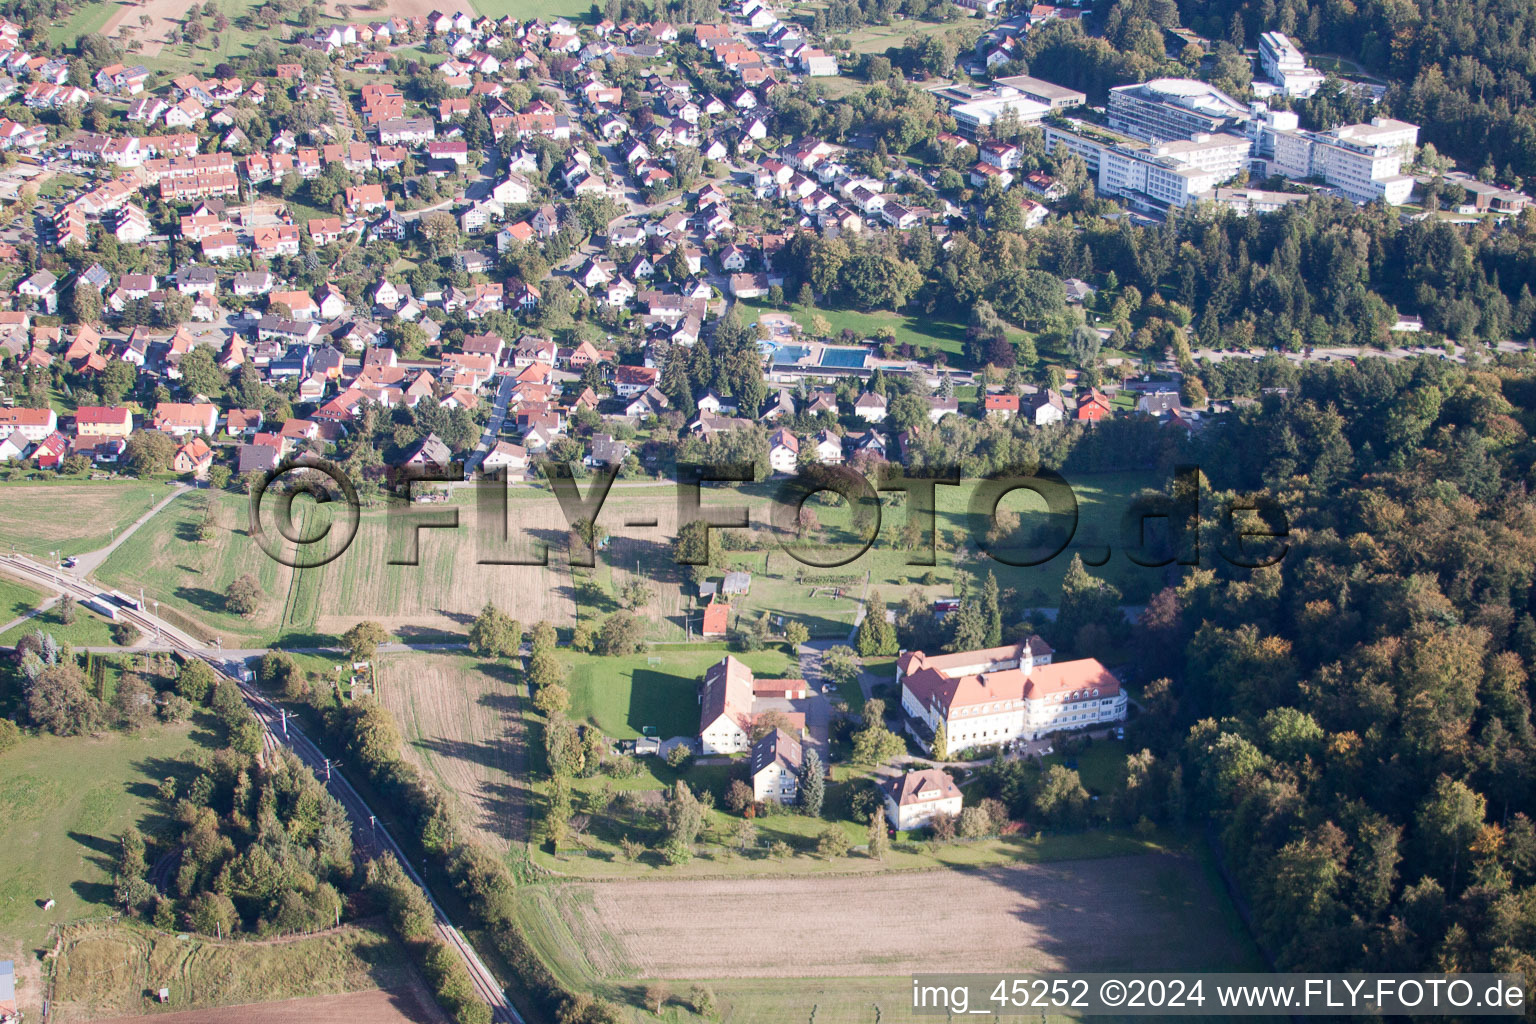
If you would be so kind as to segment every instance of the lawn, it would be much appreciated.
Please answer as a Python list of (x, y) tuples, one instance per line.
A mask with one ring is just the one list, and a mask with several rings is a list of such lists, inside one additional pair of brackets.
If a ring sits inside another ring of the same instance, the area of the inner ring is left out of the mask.
[[(966, 323), (938, 316), (917, 314), (911, 315), (888, 311), (861, 312), (849, 309), (824, 309), (813, 305), (808, 307), (791, 304), (785, 311), (808, 333), (814, 315), (825, 316), (835, 336), (845, 329), (851, 330), (862, 340), (873, 338), (879, 328), (888, 327), (894, 331), (897, 343), (908, 343), (921, 350), (941, 351), (947, 355), (949, 365), (959, 368), (975, 368), (964, 358), (963, 349)], [(746, 308), (762, 312), (775, 310), (765, 299), (742, 300)], [(1016, 342), (1024, 337), (1023, 331), (1013, 331), (1009, 333)]]
[[(570, 715), (574, 720), (592, 722), (612, 739), (639, 738), (644, 727), (654, 727), (662, 738), (696, 735), (698, 728), (697, 686), (706, 669), (728, 653), (722, 646), (707, 650), (654, 649), (651, 655), (619, 658), (561, 652), (568, 669), (566, 685), (571, 693)], [(781, 648), (736, 655), (762, 678), (797, 677), (799, 668)]]
[(56, 550), (61, 558), (107, 547), (116, 533), (136, 520), (170, 492), (164, 483), (132, 481), (105, 481), (97, 482), (21, 483), (0, 485), (0, 537), (14, 549), (44, 560)]
[(0, 622), (6, 622), (29, 613), (40, 603), (48, 597), (43, 591), (30, 585), (0, 574)]
[[(1075, 552), (1092, 563), (1110, 549), (1108, 561), (1089, 570), (1120, 588), (1126, 604), (1141, 604), (1163, 583), (1162, 571), (1135, 564), (1120, 549), (1120, 521), (1132, 498), (1144, 488), (1160, 488), (1162, 481), (1153, 473), (1074, 475), (1067, 478), (1078, 503), (1078, 522), (1069, 548), (1038, 566), (1012, 566), (975, 552), (976, 537), (985, 538), (988, 524), (985, 514), (973, 517), (969, 507), (975, 484), (937, 488), (936, 528), (947, 540), (932, 567), (907, 564), (915, 556), (896, 544), (907, 517), (907, 509), (884, 506), (878, 539), (865, 554), (843, 566), (825, 570), (803, 565), (775, 545), (767, 552), (730, 553), (732, 566), (754, 572), (750, 594), (736, 602), (741, 616), (749, 618), (764, 610), (807, 623), (814, 637), (845, 637), (852, 622), (854, 602), (864, 597), (866, 587), (879, 592), (889, 608), (915, 586), (931, 599), (955, 594), (955, 572), (962, 569), (978, 579), (993, 571), (1004, 591), (1014, 590), (1018, 604), (1027, 608), (1054, 608), (1059, 602), (1061, 581)], [(1020, 514), (1025, 529), (1038, 526), (1064, 531), (1065, 523), (1046, 517), (1044, 501), (1028, 491), (1014, 491), (999, 507)], [(813, 500), (811, 506), (825, 532), (837, 535), (849, 525), (850, 509), (822, 505)], [(758, 497), (771, 492), (778, 484), (755, 485), (749, 493)], [(858, 547), (844, 544), (837, 549), (851, 555)], [(754, 509), (753, 523), (763, 521)]]
[(1076, 770), (1085, 788), (1092, 794), (1098, 795), (1111, 794), (1119, 788), (1125, 776), (1126, 757), (1129, 752), (1124, 741), (1110, 740), (1094, 740), (1089, 747), (1067, 755), (1057, 753), (1043, 758), (1045, 765), (1066, 764)]
[(914, 36), (922, 38), (941, 35), (948, 31), (964, 31), (967, 27), (965, 21), (958, 20), (947, 23), (903, 19), (894, 21), (889, 25), (866, 25), (847, 32), (851, 51), (857, 54), (872, 53), (883, 54), (891, 48), (903, 46), (908, 38)]
[(118, 5), (114, 2), (95, 2), (83, 4), (74, 8), (67, 17), (48, 27), (48, 41), (54, 45), (60, 47), (73, 45), (83, 36), (100, 31), (106, 24)]
[(19, 624), (0, 636), (0, 646), (14, 646), (20, 638), (40, 629), (52, 635), (57, 642), (69, 644), (75, 648), (112, 646), (111, 623), (103, 617), (77, 604), (74, 621), (68, 625), (64, 623), (56, 607)]
[[(36, 982), (36, 955), (53, 925), (106, 912), (112, 900), (111, 879), (116, 835), (132, 823), (148, 831), (160, 823), (156, 784), (173, 771), (173, 764), (214, 737), (204, 727), (153, 725), (138, 734), (107, 733), (98, 738), (28, 737), (0, 757), (0, 819), (5, 821), (6, 842), (0, 844), (0, 959), (15, 958), (22, 979)], [(37, 989), (33, 986), (23, 1001), (37, 1007)], [(40, 906), (49, 898), (56, 900), (56, 908), (45, 912)]]

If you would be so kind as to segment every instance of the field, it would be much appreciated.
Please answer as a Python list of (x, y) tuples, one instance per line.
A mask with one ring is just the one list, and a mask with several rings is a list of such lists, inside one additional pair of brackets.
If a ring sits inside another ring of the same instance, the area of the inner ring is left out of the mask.
[[(116, 923), (82, 924), (66, 932), (55, 970), (51, 1020), (62, 1024), (146, 1013), (161, 1006), (150, 998), (162, 985), (171, 991), (165, 1010), (193, 1010), (299, 997), (326, 996), (410, 985), (413, 977), (405, 949), (381, 927), (345, 926), (321, 934), (258, 942), (224, 941), (167, 933)], [(228, 1020), (246, 1020), (237, 1010), (226, 1010), (220, 1016)]]
[(14, 549), (44, 560), (57, 550), (60, 557), (80, 554), (108, 546), (115, 532), (132, 523), (168, 494), (164, 483), (122, 482), (40, 484), (8, 484), (0, 487), (0, 537)]
[(423, 766), (460, 805), (463, 818), (489, 847), (504, 852), (512, 842), (526, 837), (527, 771), (523, 721), (518, 708), (523, 688), (506, 666), (469, 657), (434, 653), (388, 654), (378, 659), (379, 696), (399, 724), (410, 748), (405, 753)]
[(725, 1003), (725, 1021), (805, 1019), (816, 1002), (816, 1021), (873, 1020), (828, 1012), (821, 995), (785, 986), (735, 985), (734, 979), (824, 978), (834, 1000), (851, 979), (884, 979), (884, 983), (854, 982), (853, 989), (876, 994), (889, 1014), (909, 996), (907, 975), (919, 971), (1025, 971), (1236, 970), (1254, 967), (1250, 944), (1237, 932), (1197, 860), (1183, 855), (1149, 854), (1130, 857), (995, 867), (962, 872), (893, 872), (871, 876), (800, 877), (572, 884), (542, 888), (526, 907), (532, 934), (568, 978), (623, 992), (636, 980), (708, 981)]
[[(595, 626), (617, 608), (623, 583), (638, 576), (650, 592), (638, 613), (650, 622), (650, 640), (674, 642), (697, 638), (698, 603), (673, 555), (678, 493), (671, 484), (616, 483), (598, 518), (610, 535), (594, 569), (571, 571), (564, 550), (566, 520), (553, 494), (535, 486), (515, 486), (508, 496), (508, 541), (492, 544), (481, 528), (475, 490), (459, 489), (449, 505), (416, 505), (407, 513), (419, 525), (457, 513), (457, 529), (421, 529), (415, 534), (417, 565), (389, 563), (410, 558), (411, 522), (381, 509), (364, 510), (352, 545), (325, 566), (294, 571), (269, 558), (247, 534), (248, 504), (244, 496), (203, 491), (182, 496), (122, 544), (97, 573), (112, 588), (145, 592), (175, 624), (208, 638), (303, 647), (327, 643), (360, 619), (374, 619), (405, 640), (429, 640), (461, 635), (488, 600), (527, 625), (543, 620), (565, 629), (580, 621)], [(896, 544), (908, 512), (886, 504), (879, 539), (864, 555), (834, 570), (806, 566), (781, 549), (767, 522), (780, 481), (708, 490), (702, 500), (706, 507), (745, 505), (751, 510), (753, 534), (737, 536), (756, 550), (732, 550), (730, 562), (754, 574), (751, 592), (732, 603), (737, 621), (750, 621), (763, 613), (804, 623), (813, 637), (846, 637), (867, 590), (878, 590), (890, 605), (916, 585), (930, 598), (952, 595), (957, 568), (979, 576), (991, 570), (1022, 607), (1054, 607), (1073, 551), (1093, 555), (1118, 547), (1120, 517), (1137, 491), (1162, 484), (1152, 473), (1077, 475), (1071, 481), (1080, 507), (1073, 547), (1040, 566), (1019, 569), (977, 554), (972, 538), (986, 532), (986, 516), (972, 517), (969, 506), (975, 485), (939, 488), (938, 527), (948, 543), (933, 568), (906, 564), (913, 556)], [(1162, 571), (1138, 566), (1113, 549), (1107, 563), (1091, 570), (1121, 588), (1126, 605), (1142, 604), (1164, 580)], [(254, 573), (269, 599), (248, 619), (223, 611), (223, 592), (234, 578)], [(819, 504), (812, 503), (827, 538), (851, 556), (849, 509)], [(1001, 507), (1023, 514), (1044, 509), (1038, 497), (1018, 490)], [(205, 501), (215, 501), (214, 538), (196, 541)], [(549, 546), (549, 566), (494, 563), (536, 557), (541, 545)], [(312, 507), (303, 530), (325, 513)]]
[[(43, 948), (52, 925), (107, 911), (112, 898), (111, 877), (116, 835), (131, 823), (147, 830), (155, 826), (156, 784), (171, 772), (171, 765), (200, 744), (209, 735), (197, 727), (155, 725), (136, 735), (113, 733), (94, 738), (29, 737), (0, 757), (0, 819), (5, 821), (6, 840), (0, 844), (0, 959), (15, 959), (25, 1005), (39, 1007), (36, 950)], [(50, 897), (58, 902), (52, 911), (43, 911), (40, 905)]]
[(381, 1024), (439, 1024), (441, 1014), (429, 997), (417, 987), (389, 991), (377, 990), (192, 1011), (114, 1018), (102, 1024), (287, 1024), (352, 1024), (359, 1021)]
[[(650, 658), (658, 664), (642, 663), (640, 656), (623, 660), (562, 651), (569, 671), (565, 686), (571, 691), (571, 719), (595, 723), (607, 737), (618, 739), (640, 737), (645, 726), (655, 727), (661, 738), (696, 735), (698, 728), (697, 684), (706, 669), (726, 655), (723, 646), (708, 650), (680, 651), (657, 647)], [(762, 678), (798, 678), (798, 665), (780, 649), (736, 655)]]
[[(498, 550), (482, 549), (473, 496), (460, 506), (417, 506), (410, 514), (429, 519), (458, 511), (460, 524), (456, 530), (421, 529), (417, 539), (418, 565), (389, 565), (409, 557), (409, 531), (396, 526), (385, 511), (364, 512), (355, 541), (342, 555), (322, 569), (306, 570), (303, 575), (314, 577), (318, 600), (313, 626), (322, 633), (341, 633), (359, 618), (372, 618), (406, 638), (461, 633), (486, 602), (492, 601), (527, 625), (544, 619), (557, 626), (571, 626), (575, 619), (575, 603), (562, 549), (565, 521), (552, 494), (516, 488), (508, 514), (513, 541)], [(537, 558), (536, 542), (551, 543), (549, 566), (480, 564), (481, 558)]]
[[(111, 587), (135, 594), (142, 588), (147, 599), (160, 602), (159, 614), (181, 628), (210, 639), (216, 635), (229, 640), (270, 638), (287, 633), (288, 598), (295, 573), (268, 556), (247, 533), (249, 501), (245, 496), (201, 490), (181, 496), (133, 534), (99, 568), (96, 576)], [(233, 580), (246, 573), (255, 575), (267, 597), (254, 615), (248, 618), (224, 611), (222, 594)], [(209, 541), (197, 541), (196, 532), (208, 500), (214, 503), (214, 535)]]

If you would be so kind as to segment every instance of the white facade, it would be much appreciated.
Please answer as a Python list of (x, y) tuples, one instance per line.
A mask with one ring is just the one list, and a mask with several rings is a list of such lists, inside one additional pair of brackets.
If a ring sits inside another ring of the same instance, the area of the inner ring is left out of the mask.
[(1048, 652), (1043, 643), (1035, 637), (1025, 644), (930, 658), (922, 652), (905, 652), (897, 662), (903, 711), (933, 734), (942, 724), (950, 754), (971, 747), (1001, 744), (1021, 739), (1034, 740), (1058, 732), (1106, 725), (1126, 719), (1127, 699), (1117, 680), (1093, 658), (1051, 665), (1049, 652), (1036, 656), (1035, 645)]
[(1250, 141), (1235, 135), (1219, 135), (1164, 143), (1145, 149), (1106, 147), (1100, 153), (1098, 186), (1104, 195), (1142, 194), (1163, 205), (1181, 207), (1194, 203), (1200, 194), (1231, 178), (1247, 166)]
[(1278, 86), (1288, 96), (1303, 98), (1313, 95), (1324, 81), (1324, 76), (1308, 66), (1304, 54), (1285, 34), (1273, 31), (1262, 33), (1259, 42), (1259, 56), (1261, 66), (1267, 78)]
[(958, 816), (963, 806), (963, 795), (951, 779), (937, 768), (914, 772), (882, 785), (887, 822), (900, 831), (906, 831), (927, 825), (937, 816)]
[(1389, 118), (1374, 118), (1370, 123), (1340, 126), (1327, 132), (1311, 132), (1296, 127), (1296, 115), (1286, 112), (1268, 112), (1256, 127), (1254, 148), (1268, 160), (1271, 171), (1289, 178), (1320, 178), (1360, 203), (1380, 198), (1390, 205), (1400, 205), (1410, 197), (1414, 183), (1412, 177), (1401, 173), (1403, 161), (1417, 143), (1418, 126)]

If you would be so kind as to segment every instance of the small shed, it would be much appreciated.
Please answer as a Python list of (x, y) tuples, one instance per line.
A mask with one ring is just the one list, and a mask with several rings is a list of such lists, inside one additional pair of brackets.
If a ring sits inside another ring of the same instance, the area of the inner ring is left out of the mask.
[(752, 577), (750, 573), (742, 571), (733, 571), (726, 574), (720, 591), (725, 595), (747, 594), (750, 589)]

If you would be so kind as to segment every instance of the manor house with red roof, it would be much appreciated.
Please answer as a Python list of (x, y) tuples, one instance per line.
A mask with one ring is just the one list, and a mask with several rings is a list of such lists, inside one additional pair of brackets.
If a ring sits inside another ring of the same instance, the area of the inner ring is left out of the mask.
[(904, 652), (897, 661), (902, 706), (908, 717), (908, 730), (928, 745), (942, 721), (950, 754), (965, 748), (1041, 738), (1052, 733), (1097, 727), (1125, 720), (1128, 700), (1117, 679), (1095, 658), (1052, 663), (1052, 648), (1036, 635), (1015, 645), (935, 656), (919, 651)]

